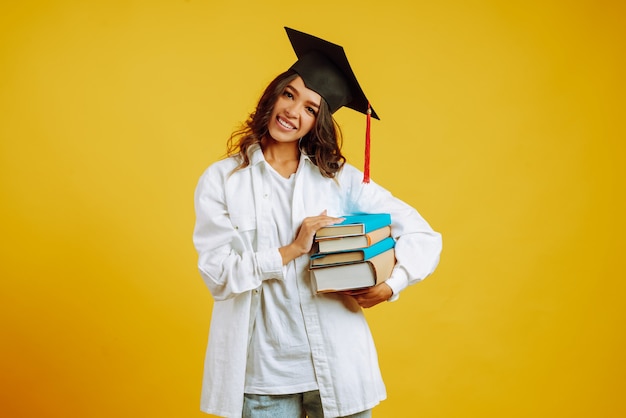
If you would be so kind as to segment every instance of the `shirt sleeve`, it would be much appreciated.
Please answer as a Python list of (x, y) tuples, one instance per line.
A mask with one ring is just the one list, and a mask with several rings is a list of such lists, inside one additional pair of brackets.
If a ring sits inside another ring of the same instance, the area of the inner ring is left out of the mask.
[(269, 248), (255, 251), (253, 246), (256, 229), (256, 220), (253, 213), (242, 213), (234, 216), (226, 204), (225, 187), (228, 177), (224, 172), (211, 166), (202, 174), (195, 191), (194, 200), (196, 219), (193, 236), (193, 241), (198, 254), (198, 268), (202, 277), (215, 300), (222, 300), (234, 297), (242, 293), (258, 288), (263, 280), (274, 279), (284, 280), (282, 260), (278, 248)]
[(394, 196), (387, 190), (373, 181), (367, 184), (362, 183), (362, 173), (352, 166), (346, 165), (342, 171), (342, 181), (349, 184), (349, 197), (347, 210), (353, 213), (390, 213), (392, 222), (391, 227), (391, 233), (396, 241), (395, 246), (396, 264), (390, 277), (386, 282), (394, 292), (391, 300), (397, 299), (400, 292), (410, 285), (417, 283), (433, 273), (439, 262), (442, 245), (442, 239), (441, 234), (433, 230), (424, 218), (411, 206)]

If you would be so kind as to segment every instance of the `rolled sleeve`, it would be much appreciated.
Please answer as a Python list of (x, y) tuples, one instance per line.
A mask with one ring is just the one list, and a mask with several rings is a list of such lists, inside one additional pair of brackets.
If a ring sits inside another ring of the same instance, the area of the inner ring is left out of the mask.
[(284, 270), (281, 255), (277, 247), (270, 249), (262, 250), (257, 253), (257, 260), (259, 269), (261, 274), (262, 280), (275, 279), (284, 280)]
[(393, 294), (389, 301), (394, 301), (398, 299), (400, 292), (406, 288), (409, 283), (407, 275), (397, 274), (393, 274), (385, 283), (393, 290)]

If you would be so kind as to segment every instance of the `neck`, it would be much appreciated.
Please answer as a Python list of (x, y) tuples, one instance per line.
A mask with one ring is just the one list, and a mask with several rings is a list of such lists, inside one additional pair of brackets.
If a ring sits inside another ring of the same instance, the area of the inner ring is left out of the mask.
[(300, 152), (297, 141), (293, 142), (283, 143), (272, 140), (267, 141), (263, 140), (262, 143), (262, 148), (265, 159), (274, 169), (284, 177), (289, 178), (290, 175), (296, 172), (298, 165), (300, 156)]
[(264, 156), (267, 161), (285, 162), (294, 161), (299, 161), (300, 155), (299, 142), (278, 142), (270, 139), (268, 140), (263, 140), (261, 144)]

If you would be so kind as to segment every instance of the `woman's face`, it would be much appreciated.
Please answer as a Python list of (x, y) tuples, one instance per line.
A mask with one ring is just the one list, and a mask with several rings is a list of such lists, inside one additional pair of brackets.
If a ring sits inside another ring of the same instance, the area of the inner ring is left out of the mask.
[(307, 88), (299, 75), (287, 85), (275, 103), (268, 127), (269, 133), (272, 138), (279, 142), (288, 142), (297, 141), (311, 130), (315, 123), (322, 99), (319, 94)]

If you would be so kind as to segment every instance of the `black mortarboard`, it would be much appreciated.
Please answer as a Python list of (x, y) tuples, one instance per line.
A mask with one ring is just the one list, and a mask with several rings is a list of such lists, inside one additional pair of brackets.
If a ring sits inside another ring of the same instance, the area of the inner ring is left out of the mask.
[[(287, 35), (299, 60), (290, 68), (299, 74), (308, 88), (320, 94), (328, 104), (332, 113), (344, 106), (365, 114), (368, 113), (369, 103), (356, 78), (342, 47), (311, 35), (286, 27)], [(370, 108), (372, 117), (379, 119), (376, 113)]]

